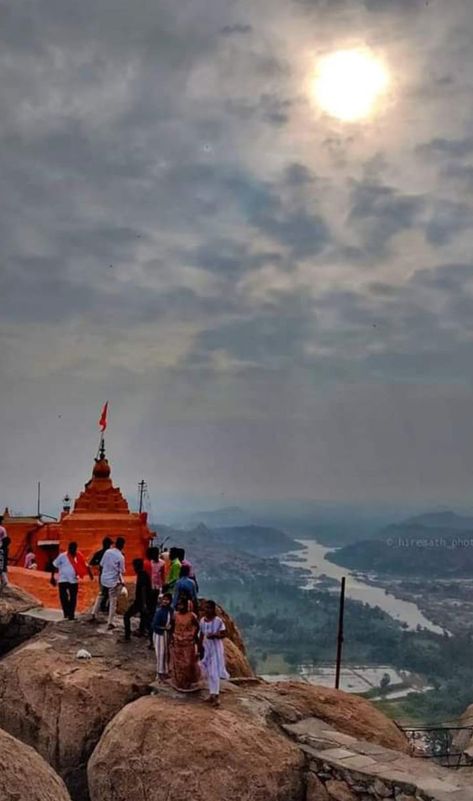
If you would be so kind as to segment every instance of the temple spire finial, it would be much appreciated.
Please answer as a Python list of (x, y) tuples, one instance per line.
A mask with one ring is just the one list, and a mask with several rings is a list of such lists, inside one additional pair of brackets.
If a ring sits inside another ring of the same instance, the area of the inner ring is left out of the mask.
[(105, 447), (105, 440), (103, 435), (102, 435), (100, 441), (98, 457), (100, 461), (106, 458)]

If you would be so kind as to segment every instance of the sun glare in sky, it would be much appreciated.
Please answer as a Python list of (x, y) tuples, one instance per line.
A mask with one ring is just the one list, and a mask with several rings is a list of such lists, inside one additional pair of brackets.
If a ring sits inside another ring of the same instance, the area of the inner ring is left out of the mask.
[(362, 49), (339, 50), (322, 58), (317, 67), (314, 86), (315, 98), (322, 109), (330, 115), (346, 122), (353, 122), (367, 118), (375, 111), (377, 102), (386, 91), (389, 84), (389, 75), (384, 65), (368, 50)]

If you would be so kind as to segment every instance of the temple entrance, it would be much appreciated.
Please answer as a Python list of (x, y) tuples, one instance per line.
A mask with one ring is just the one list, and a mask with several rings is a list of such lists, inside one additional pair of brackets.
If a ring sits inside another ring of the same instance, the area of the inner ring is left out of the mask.
[(38, 570), (49, 572), (51, 569), (53, 560), (58, 556), (60, 548), (60, 542), (57, 540), (39, 540), (37, 543), (36, 555)]

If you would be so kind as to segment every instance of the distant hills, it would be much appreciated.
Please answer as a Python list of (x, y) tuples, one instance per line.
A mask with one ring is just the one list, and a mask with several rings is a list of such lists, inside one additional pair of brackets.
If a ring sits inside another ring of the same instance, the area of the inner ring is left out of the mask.
[[(473, 516), (461, 516), (450, 510), (443, 510), (436, 512), (430, 512), (418, 515), (408, 519), (403, 525), (420, 526), (430, 528), (449, 530), (453, 533), (459, 531), (473, 531)], [(390, 526), (385, 529), (387, 531), (392, 527)]]
[(410, 510), (388, 507), (355, 506), (346, 504), (303, 501), (275, 501), (249, 504), (246, 508), (236, 505), (213, 510), (192, 512), (182, 516), (176, 513), (171, 522), (179, 528), (190, 529), (201, 523), (212, 529), (243, 527), (254, 525), (287, 531), (294, 536), (306, 539), (312, 538), (327, 546), (339, 546), (376, 536), (382, 527), (393, 521), (400, 521), (407, 516)]
[(167, 546), (185, 547), (187, 556), (198, 569), (200, 575), (217, 578), (227, 575), (246, 577), (254, 572), (257, 575), (269, 575), (275, 572), (276, 558), (279, 554), (298, 549), (300, 545), (293, 539), (279, 529), (256, 525), (210, 528), (202, 522), (190, 529), (180, 529), (158, 524), (153, 525)]
[(251, 524), (246, 526), (219, 527), (213, 530), (214, 535), (221, 544), (263, 557), (268, 556), (275, 556), (279, 554), (298, 549), (300, 547), (294, 539), (282, 531), (276, 528)]
[(195, 512), (188, 515), (184, 522), (185, 527), (189, 526), (192, 527), (201, 523), (209, 527), (231, 527), (251, 525), (254, 521), (254, 519), (249, 512), (237, 506), (232, 506), (209, 511)]
[(330, 554), (329, 559), (337, 564), (355, 570), (401, 576), (420, 576), (444, 578), (471, 577), (473, 570), (473, 517), (458, 515), (451, 511), (447, 511), (425, 513), (408, 519), (402, 523), (390, 525), (382, 529), (374, 538), (347, 545)]

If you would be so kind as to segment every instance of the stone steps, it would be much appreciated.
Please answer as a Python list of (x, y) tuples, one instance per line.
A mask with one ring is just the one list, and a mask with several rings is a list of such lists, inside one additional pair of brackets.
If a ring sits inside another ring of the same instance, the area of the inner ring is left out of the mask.
[(397, 801), (467, 801), (473, 801), (473, 774), (469, 769), (461, 770), (448, 769), (425, 759), (417, 758), (366, 741), (362, 741), (333, 729), (320, 719), (306, 718), (294, 724), (284, 725), (284, 729), (298, 744), (306, 757), (309, 773), (307, 801), (370, 801), (393, 799)]

